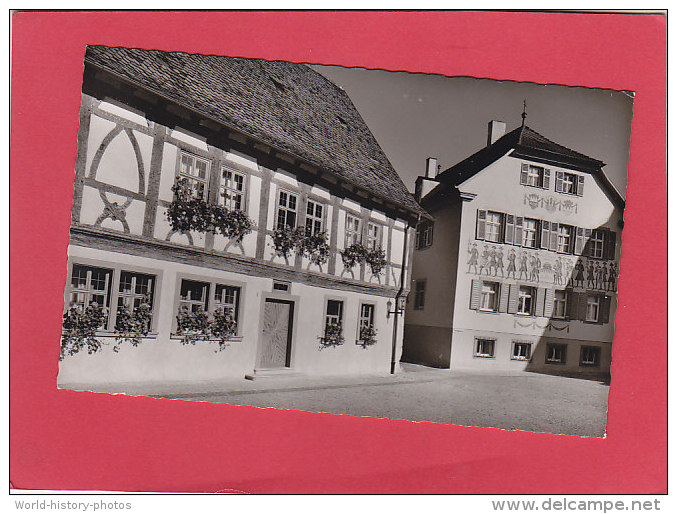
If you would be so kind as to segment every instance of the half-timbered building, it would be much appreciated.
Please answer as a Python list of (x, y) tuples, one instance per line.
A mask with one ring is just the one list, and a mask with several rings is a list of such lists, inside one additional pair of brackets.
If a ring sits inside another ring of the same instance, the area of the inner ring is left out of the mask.
[[(96, 46), (86, 50), (64, 309), (97, 306), (106, 314), (95, 335), (102, 347), (90, 355), (85, 350), (65, 355), (60, 364), (59, 384), (131, 381), (198, 380), (251, 377), (266, 372), (329, 374), (389, 372), (400, 359), (403, 328), (399, 299), (407, 295), (408, 267), (416, 221), (424, 213), (409, 193), (345, 92), (308, 66), (293, 63)], [(235, 212), (247, 227), (235, 236), (226, 230), (177, 224), (182, 211), (176, 195), (187, 193), (184, 204), (226, 217)], [(150, 310), (139, 344), (127, 344), (119, 326), (143, 304)], [(228, 319), (219, 332), (202, 330), (219, 315)]]

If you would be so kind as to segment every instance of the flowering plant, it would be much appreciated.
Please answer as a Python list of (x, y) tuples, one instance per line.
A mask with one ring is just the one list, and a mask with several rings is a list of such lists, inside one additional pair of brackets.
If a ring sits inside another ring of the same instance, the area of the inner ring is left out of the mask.
[(294, 250), (300, 246), (305, 235), (305, 230), (301, 227), (297, 227), (283, 226), (285, 227), (275, 229), (273, 236), (273, 242), (276, 255), (286, 258), (290, 257)]
[(356, 344), (360, 345), (365, 349), (377, 342), (376, 337), (377, 332), (375, 328), (371, 325), (361, 326), (359, 334), (359, 339)]
[(374, 275), (379, 275), (386, 266), (387, 265), (387, 261), (385, 257), (385, 253), (383, 250), (376, 248), (367, 252), (365, 256), (365, 262), (370, 266), (371, 270)]
[(146, 337), (150, 331), (152, 315), (152, 307), (150, 295), (145, 294), (138, 305), (132, 309), (123, 305), (119, 306), (116, 315), (115, 333), (116, 345), (112, 348), (116, 353), (119, 349), (119, 344), (123, 341), (129, 341), (134, 347), (141, 343), (143, 337)]
[(194, 313), (184, 306), (180, 310), (177, 316), (177, 331), (176, 335), (181, 336), (181, 342), (184, 344), (190, 344), (194, 345), (197, 341), (215, 341), (219, 343), (219, 350), (223, 350), (226, 346), (226, 342), (237, 334), (237, 323), (230, 311), (222, 308), (215, 311), (211, 320), (207, 313), (201, 310)]
[(340, 322), (326, 324), (324, 334), (320, 339), (320, 349), (328, 347), (339, 346), (344, 344), (344, 339), (342, 327), (342, 323)]
[(252, 230), (253, 222), (245, 213), (239, 210), (230, 210), (223, 206), (209, 203), (195, 196), (187, 179), (180, 179), (172, 188), (174, 199), (167, 208), (166, 215), (172, 229), (178, 232), (187, 232), (191, 231), (220, 233), (226, 237), (239, 243)]
[(107, 314), (106, 309), (95, 302), (84, 308), (80, 305), (75, 305), (70, 307), (63, 316), (63, 331), (61, 341), (60, 361), (66, 354), (73, 355), (86, 348), (88, 353), (92, 354), (101, 349), (102, 343), (96, 336), (96, 332), (104, 324)]
[(360, 242), (352, 244), (343, 250), (341, 252), (342, 259), (345, 267), (351, 269), (360, 262), (364, 261), (366, 253), (366, 249)]
[(303, 254), (309, 258), (311, 262), (317, 265), (321, 265), (328, 261), (329, 253), (329, 245), (327, 240), (327, 236), (325, 232), (322, 232), (314, 235), (307, 235), (301, 240), (300, 244)]

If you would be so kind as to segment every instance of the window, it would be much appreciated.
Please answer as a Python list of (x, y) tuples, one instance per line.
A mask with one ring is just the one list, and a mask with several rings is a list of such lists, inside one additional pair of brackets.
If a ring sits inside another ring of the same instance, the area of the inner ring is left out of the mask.
[(549, 189), (550, 177), (550, 169), (539, 166), (531, 165), (523, 162), (521, 166), (520, 184), (546, 189)]
[(381, 226), (377, 224), (369, 222), (367, 228), (367, 236), (366, 247), (368, 250), (372, 250), (379, 249), (381, 245)]
[(214, 305), (214, 310), (223, 310), (223, 312), (229, 314), (233, 320), (237, 321), (238, 317), (238, 308), (240, 292), (240, 288), (226, 285), (216, 284), (215, 288)]
[(277, 220), (277, 229), (283, 229), (287, 227), (294, 228), (296, 227), (298, 196), (292, 193), (282, 190), (279, 193)]
[(477, 338), (475, 341), (475, 350), (474, 357), (493, 358), (494, 356), (495, 344), (495, 340), (491, 339)]
[(325, 331), (330, 326), (340, 326), (342, 322), (343, 305), (343, 301), (337, 300), (327, 300), (327, 307), (325, 319)]
[(210, 284), (206, 283), (183, 279), (181, 283), (179, 307), (179, 310), (185, 309), (192, 313), (203, 312), (207, 312), (209, 304), (209, 294)]
[(557, 251), (561, 253), (571, 253), (572, 245), (572, 241), (573, 227), (568, 225), (564, 225), (560, 224), (558, 227), (557, 236)]
[(592, 322), (599, 322), (600, 304), (600, 299), (599, 295), (587, 295), (586, 316), (585, 321)]
[(598, 347), (582, 346), (580, 352), (580, 366), (599, 367), (600, 361), (601, 349)]
[(605, 235), (603, 230), (594, 229), (591, 233), (586, 246), (586, 254), (591, 257), (601, 259), (604, 255), (604, 246), (605, 240), (604, 235)]
[(525, 217), (523, 221), (522, 238), (522, 246), (530, 248), (537, 248), (538, 220), (526, 218)]
[(495, 242), (502, 242), (503, 213), (488, 211), (486, 215), (486, 231), (485, 240)]
[(374, 321), (374, 317), (375, 305), (371, 304), (364, 303), (360, 305), (360, 310), (358, 324), (358, 334), (361, 333), (362, 329), (365, 328), (373, 327)]
[(77, 264), (73, 264), (71, 279), (71, 286), (69, 307), (78, 306), (85, 308), (91, 305), (96, 305), (104, 308), (104, 312), (106, 312), (105, 320), (102, 328), (107, 328), (109, 319), (106, 309), (108, 309), (110, 300), (112, 274), (112, 270), (90, 266), (86, 266)]
[(120, 275), (120, 279), (118, 293), (117, 310), (126, 309), (131, 312), (140, 306), (146, 296), (151, 307), (153, 302), (154, 282), (155, 277), (151, 275), (122, 271)]
[(185, 152), (181, 152), (181, 157), (179, 175), (179, 179), (184, 179), (188, 182), (190, 189), (195, 197), (201, 199), (206, 200), (206, 195), (208, 180), (209, 161)]
[(565, 318), (567, 310), (567, 294), (566, 290), (555, 290), (554, 293), (553, 305), (552, 318)]
[(495, 312), (498, 310), (498, 298), (499, 284), (495, 282), (486, 282), (486, 281), (482, 283), (482, 287), (480, 301), (480, 310), (484, 311)]
[(535, 302), (535, 291), (533, 287), (527, 286), (519, 286), (517, 313), (519, 314), (532, 315)]
[(572, 174), (567, 173), (563, 173), (562, 184), (562, 192), (565, 193), (575, 194), (576, 180), (576, 176)]
[(416, 235), (416, 248), (421, 249), (426, 248), (432, 245), (433, 228), (433, 224), (430, 222), (422, 222), (417, 226)]
[(553, 364), (566, 364), (566, 348), (567, 348), (565, 344), (560, 344), (548, 343), (546, 349), (546, 355), (545, 362)]
[(231, 210), (244, 210), (245, 206), (244, 200), (245, 192), (245, 175), (240, 173), (223, 167), (222, 171), (218, 202), (222, 205)]
[(531, 356), (531, 343), (525, 342), (513, 341), (513, 349), (511, 357), (511, 360), (517, 360), (528, 361)]
[(305, 227), (307, 236), (317, 235), (323, 231), (323, 227), (324, 205), (309, 199), (307, 205)]
[(414, 306), (414, 309), (420, 310), (424, 308), (425, 302), (425, 298), (426, 280), (416, 280), (415, 283)]
[(345, 239), (345, 248), (346, 248), (361, 241), (361, 220), (357, 217), (350, 214), (346, 214)]

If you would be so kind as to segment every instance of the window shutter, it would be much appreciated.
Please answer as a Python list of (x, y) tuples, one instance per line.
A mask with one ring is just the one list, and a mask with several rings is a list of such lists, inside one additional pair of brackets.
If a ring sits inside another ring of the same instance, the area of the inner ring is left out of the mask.
[(562, 192), (563, 172), (559, 171), (556, 171), (555, 176), (555, 191), (558, 192)]
[(507, 312), (513, 314), (517, 312), (519, 286), (511, 283), (510, 288), (508, 303)]
[(516, 217), (515, 220), (514, 243), (516, 245), (521, 246), (522, 243), (523, 217)]
[(571, 289), (566, 289), (566, 318), (570, 320), (576, 319), (575, 315), (577, 310), (577, 297), (578, 293), (574, 293)]
[(500, 285), (500, 291), (499, 312), (503, 312), (503, 313), (507, 312), (509, 299), (509, 293), (510, 287), (508, 283)]
[(505, 244), (513, 244), (514, 240), (515, 222), (515, 216), (511, 214), (506, 214), (505, 231)]
[(578, 179), (576, 193), (579, 197), (583, 195), (584, 185), (584, 176), (580, 175), (578, 175)]
[(558, 234), (559, 224), (557, 223), (552, 223), (551, 226), (551, 231), (550, 244), (549, 249), (553, 251), (557, 251), (558, 245)]
[(543, 182), (543, 189), (549, 190), (550, 180), (550, 169), (546, 168), (544, 169)]
[(485, 210), (477, 210), (477, 222), (476, 235), (476, 239), (480, 240), (484, 240), (485, 236), (486, 212)]
[(529, 167), (529, 165), (527, 164), (522, 163), (521, 167), (520, 180), (520, 184), (522, 185), (526, 185), (527, 183), (527, 178)]
[(480, 295), (481, 285), (481, 281), (473, 279), (472, 282), (471, 287), (470, 308), (476, 310), (479, 308)]
[(544, 289), (545, 294), (544, 297), (544, 310), (543, 315), (548, 318), (552, 317), (553, 310), (554, 304), (554, 289), (547, 288), (549, 289)]
[(549, 249), (550, 233), (550, 222), (546, 221), (541, 221), (541, 228), (540, 247), (544, 249)]
[(604, 258), (610, 260), (614, 260), (616, 253), (616, 233), (612, 231), (607, 231), (605, 234), (605, 246), (606, 246), (604, 254)]
[(587, 308), (587, 293), (578, 293), (578, 300), (577, 319), (584, 321), (586, 320)]
[(540, 317), (544, 316), (545, 299), (546, 293), (546, 288), (533, 288), (536, 292), (535, 315)]
[(600, 313), (599, 319), (601, 323), (609, 323), (610, 319), (610, 311), (611, 297), (605, 295), (601, 298)]
[(575, 238), (575, 242), (574, 253), (581, 256), (584, 249), (584, 229), (579, 227), (578, 228), (574, 227), (575, 234), (576, 234)]

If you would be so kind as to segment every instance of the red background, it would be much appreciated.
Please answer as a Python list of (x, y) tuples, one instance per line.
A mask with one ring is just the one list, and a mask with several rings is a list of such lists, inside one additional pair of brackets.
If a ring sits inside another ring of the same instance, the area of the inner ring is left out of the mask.
[[(148, 491), (212, 491), (231, 489), (255, 492), (596, 493), (661, 493), (667, 489), (666, 187), (666, 19), (657, 15), (457, 12), (391, 13), (364, 12), (210, 13), (65, 13), (14, 13), (12, 30), (11, 165), (10, 450), (12, 483), (16, 488)], [(63, 391), (56, 390), (60, 334), (84, 53), (86, 44), (103, 44), (331, 64), (631, 90), (636, 91), (619, 288), (621, 296), (617, 315), (606, 440), (321, 414)]]

